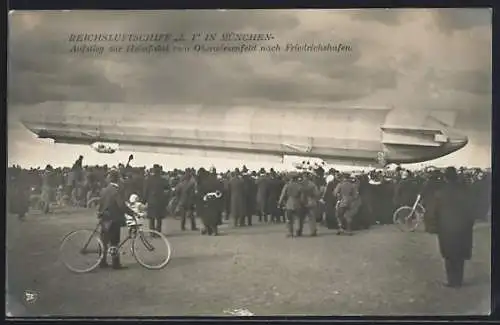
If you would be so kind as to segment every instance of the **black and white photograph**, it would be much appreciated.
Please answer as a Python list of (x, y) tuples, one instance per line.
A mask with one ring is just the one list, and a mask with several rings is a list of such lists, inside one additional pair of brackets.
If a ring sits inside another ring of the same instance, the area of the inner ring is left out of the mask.
[(6, 265), (6, 317), (24, 317), (314, 316), (489, 315), (491, 302), (492, 10), (488, 8), (372, 9), (271, 10), (187, 10), (133, 11), (104, 10), (10, 11), (8, 18), (8, 53)]

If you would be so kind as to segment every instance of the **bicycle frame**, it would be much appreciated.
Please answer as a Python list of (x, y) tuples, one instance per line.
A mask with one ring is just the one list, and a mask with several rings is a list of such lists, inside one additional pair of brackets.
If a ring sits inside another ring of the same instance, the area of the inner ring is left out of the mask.
[(422, 195), (418, 194), (416, 199), (412, 207), (412, 212), (416, 210), (417, 206), (420, 202), (421, 198), (421, 196)]
[(417, 216), (415, 217), (419, 220), (416, 222), (420, 222), (421, 216), (419, 213), (416, 213), (417, 208), (421, 200), (421, 194), (418, 194), (416, 199), (412, 207), (411, 213), (406, 217), (406, 220), (408, 220), (412, 218), (413, 216)]
[[(128, 234), (126, 238), (118, 245), (117, 250), (120, 250), (121, 248), (128, 240), (133, 239), (137, 236), (137, 233), (139, 233), (139, 237), (146, 247), (147, 251), (153, 251), (154, 247), (147, 241), (143, 234), (140, 230), (140, 226), (134, 225), (128, 227)], [(102, 232), (102, 226), (101, 222), (98, 222), (98, 223), (94, 230), (81, 251), (84, 255), (87, 251), (87, 248), (92, 238), (98, 231), (100, 227)], [(135, 218), (134, 219), (137, 221)]]

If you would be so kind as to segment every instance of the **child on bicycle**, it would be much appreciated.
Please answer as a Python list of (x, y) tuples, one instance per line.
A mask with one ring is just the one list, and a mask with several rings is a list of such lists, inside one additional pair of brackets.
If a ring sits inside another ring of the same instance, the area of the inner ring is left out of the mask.
[[(131, 194), (127, 203), (128, 207), (139, 216), (136, 218), (139, 224), (142, 224), (147, 212), (146, 209), (146, 205), (140, 202), (139, 197), (137, 194)], [(126, 215), (127, 225), (129, 222), (133, 222), (134, 218), (132, 216)]]

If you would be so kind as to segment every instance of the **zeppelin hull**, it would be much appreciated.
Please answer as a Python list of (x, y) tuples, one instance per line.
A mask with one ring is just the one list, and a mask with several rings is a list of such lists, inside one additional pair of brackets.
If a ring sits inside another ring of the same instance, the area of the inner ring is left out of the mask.
[[(382, 108), (332, 108), (323, 107), (287, 109), (271, 109), (248, 107), (161, 106), (135, 106), (114, 104), (60, 103), (47, 102), (39, 106), (36, 111), (41, 113), (23, 121), (26, 126), (41, 137), (52, 138), (56, 141), (87, 144), (103, 141), (119, 143), (122, 150), (162, 152), (172, 154), (192, 154), (206, 157), (208, 152), (237, 157), (236, 153), (257, 158), (278, 159), (284, 155), (313, 156), (329, 162), (360, 162), (370, 164), (376, 162), (382, 152), (388, 163), (403, 160), (423, 161), (445, 154), (444, 145), (435, 139), (436, 133), (440, 133), (443, 126), (419, 115)], [(404, 156), (397, 156), (403, 151)]]

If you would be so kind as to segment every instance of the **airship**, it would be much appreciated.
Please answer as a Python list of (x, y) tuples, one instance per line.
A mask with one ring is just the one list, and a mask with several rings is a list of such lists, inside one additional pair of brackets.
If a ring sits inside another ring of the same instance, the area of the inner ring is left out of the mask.
[(240, 106), (170, 105), (135, 105), (119, 103), (62, 102), (46, 102), (35, 105), (29, 115), (21, 118), (22, 124), (42, 139), (52, 139), (57, 143), (89, 145), (98, 152), (109, 153), (117, 151), (147, 152), (204, 157), (273, 162), (283, 162), (284, 156), (312, 157), (330, 164), (361, 166), (383, 166), (391, 164), (419, 163), (445, 156), (462, 148), (468, 143), (468, 138), (453, 127), (457, 114), (451, 111), (413, 110), (390, 107), (356, 107), (300, 106), (289, 108), (267, 108)]

